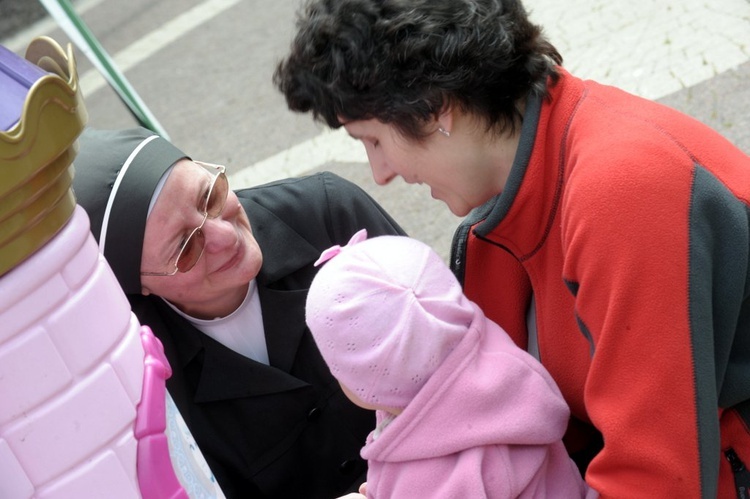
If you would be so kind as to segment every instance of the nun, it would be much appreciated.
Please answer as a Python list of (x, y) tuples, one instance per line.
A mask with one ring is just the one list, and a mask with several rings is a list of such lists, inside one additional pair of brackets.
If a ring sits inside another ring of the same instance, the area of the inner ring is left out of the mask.
[(372, 236), (405, 233), (372, 198), (355, 185), (329, 172), (284, 180), (234, 192), (229, 187), (225, 167), (196, 160), (150, 130), (139, 128), (121, 130), (84, 129), (75, 161), (74, 190), (78, 203), (87, 211), (95, 239), (126, 294), (140, 323), (149, 326), (161, 341), (174, 374), (167, 381), (168, 390), (226, 497), (281, 497), (332, 498), (356, 491), (365, 478), (367, 466), (358, 453), (375, 421), (373, 414), (350, 403), (326, 366), (305, 323), (304, 306), (309, 285), (317, 270), (313, 264), (324, 250), (336, 244), (344, 245), (362, 227)]

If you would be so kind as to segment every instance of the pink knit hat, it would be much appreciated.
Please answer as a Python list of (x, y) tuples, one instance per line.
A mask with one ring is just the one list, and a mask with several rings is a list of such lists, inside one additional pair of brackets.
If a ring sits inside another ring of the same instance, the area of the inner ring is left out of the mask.
[(306, 320), (321, 353), (335, 377), (359, 398), (367, 403), (395, 408), (404, 408), (466, 333), (474, 317), (474, 306), (464, 295), (456, 278), (437, 254), (428, 245), (404, 236), (381, 236), (366, 240), (365, 230), (356, 234), (346, 247), (336, 246), (324, 252), (317, 264), (330, 259), (313, 280), (307, 297)]

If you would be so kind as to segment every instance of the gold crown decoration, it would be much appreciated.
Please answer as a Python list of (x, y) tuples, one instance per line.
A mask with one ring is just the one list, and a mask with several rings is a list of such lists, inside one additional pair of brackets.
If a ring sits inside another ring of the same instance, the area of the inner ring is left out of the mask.
[[(50, 37), (38, 37), (28, 45), (24, 59), (18, 58), (21, 64), (33, 64), (42, 70), (41, 75), (29, 88), (18, 121), (7, 130), (0, 130), (0, 276), (8, 272), (53, 238), (72, 216), (76, 203), (71, 186), (74, 172), (73, 160), (77, 152), (77, 139), (84, 127), (88, 116), (80, 90), (72, 45), (68, 44), (66, 52)], [(17, 77), (14, 83), (22, 83), (23, 78)], [(13, 79), (15, 75), (11, 74), (6, 77)]]

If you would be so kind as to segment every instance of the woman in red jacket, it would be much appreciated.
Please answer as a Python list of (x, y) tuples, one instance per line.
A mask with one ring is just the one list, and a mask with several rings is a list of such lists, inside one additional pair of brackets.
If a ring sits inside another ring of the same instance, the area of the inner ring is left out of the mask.
[(565, 442), (591, 487), (605, 497), (729, 497), (750, 485), (750, 436), (750, 158), (716, 132), (681, 113), (619, 90), (575, 77), (561, 67), (562, 58), (516, 0), (312, 0), (299, 15), (297, 36), (273, 78), (292, 110), (311, 113), (334, 128), (344, 126), (350, 135), (364, 143), (376, 183), (385, 184), (398, 175), (411, 183), (423, 183), (458, 216), (468, 215), (455, 234), (451, 263), (467, 294), (521, 346), (535, 354), (556, 380), (573, 413)]

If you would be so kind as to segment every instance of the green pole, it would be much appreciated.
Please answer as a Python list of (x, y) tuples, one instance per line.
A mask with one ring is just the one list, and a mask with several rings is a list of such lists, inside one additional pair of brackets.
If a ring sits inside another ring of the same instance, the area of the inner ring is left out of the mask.
[(68, 0), (39, 0), (44, 7), (66, 33), (77, 47), (81, 50), (104, 77), (115, 91), (140, 125), (153, 131), (169, 141), (168, 135), (124, 76), (115, 65), (113, 61), (74, 9)]

